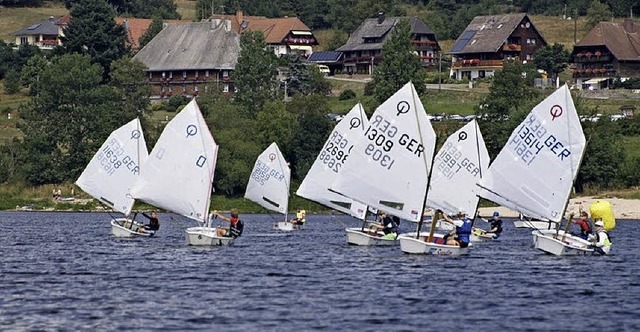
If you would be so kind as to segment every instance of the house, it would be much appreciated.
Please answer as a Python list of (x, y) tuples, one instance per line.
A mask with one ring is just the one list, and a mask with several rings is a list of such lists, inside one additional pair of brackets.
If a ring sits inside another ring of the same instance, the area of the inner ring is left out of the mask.
[(601, 22), (596, 26), (573, 47), (571, 58), (573, 77), (578, 87), (583, 88), (596, 89), (607, 85), (609, 81), (616, 77), (640, 77), (640, 24), (634, 23), (632, 19), (625, 19), (623, 23), (609, 22)]
[(12, 33), (11, 35), (15, 36), (15, 44), (19, 46), (24, 45), (34, 45), (43, 50), (50, 50), (57, 46), (61, 45), (60, 37), (64, 36), (63, 31), (63, 22), (65, 25), (68, 21), (62, 20), (66, 17), (58, 18), (51, 17), (33, 24), (28, 27)]
[(402, 19), (408, 19), (411, 29), (411, 43), (414, 47), (417, 54), (420, 58), (424, 67), (433, 67), (437, 62), (437, 55), (440, 50), (439, 44), (434, 33), (426, 24), (416, 17), (387, 17), (382, 13), (376, 18), (366, 19), (350, 36), (347, 43), (336, 50), (344, 54), (343, 64), (345, 70), (349, 73), (354, 73), (371, 74), (374, 66), (378, 64), (382, 59), (381, 53), (385, 42), (390, 37), (394, 27)]
[(513, 14), (485, 16), (476, 16), (457, 39), (451, 49), (452, 61), (450, 72), (450, 77), (460, 80), (464, 78), (473, 79), (493, 76), (495, 72), (503, 67), (504, 60), (515, 60), (524, 63), (533, 60), (533, 54), (539, 49), (546, 46), (547, 42), (535, 27), (527, 15), (523, 13)]
[(229, 21), (212, 20), (195, 23), (168, 25), (135, 55), (133, 59), (143, 62), (147, 67), (147, 79), (152, 88), (152, 99), (163, 98), (178, 94), (190, 97), (197, 95), (201, 91), (206, 91), (213, 87), (226, 93), (235, 91), (231, 75), (236, 65), (240, 49), (240, 36), (236, 31), (232, 30)]
[(268, 48), (272, 50), (279, 57), (286, 54), (295, 53), (308, 57), (313, 51), (312, 47), (319, 44), (317, 40), (308, 26), (306, 26), (298, 17), (269, 18), (261, 16), (245, 16), (242, 11), (237, 11), (235, 15), (213, 15), (211, 19), (226, 20), (231, 22), (232, 29), (239, 33), (246, 31), (261, 31), (264, 37)]

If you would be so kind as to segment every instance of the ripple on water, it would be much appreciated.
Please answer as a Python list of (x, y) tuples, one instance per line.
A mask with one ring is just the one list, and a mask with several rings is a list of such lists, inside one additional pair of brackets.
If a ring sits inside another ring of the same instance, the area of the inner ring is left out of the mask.
[[(497, 241), (475, 245), (467, 257), (434, 257), (404, 254), (397, 248), (367, 248), (348, 246), (345, 242), (344, 225), (358, 223), (342, 216), (310, 216), (305, 231), (281, 234), (272, 230), (272, 217), (264, 215), (248, 216), (245, 233), (232, 247), (198, 248), (185, 246), (183, 229), (166, 214), (161, 214), (162, 227), (157, 237), (149, 239), (117, 239), (109, 235), (108, 215), (93, 213), (0, 213), (0, 282), (0, 330), (303, 330), (345, 330), (378, 331), (382, 328), (395, 330), (440, 329), (528, 331), (555, 330), (601, 331), (606, 330), (640, 330), (640, 305), (637, 299), (640, 294), (638, 251), (633, 249), (640, 222), (620, 221), (615, 234), (614, 255), (606, 257), (554, 257), (541, 254), (531, 248), (530, 231), (515, 229), (507, 220), (505, 234)], [(404, 222), (406, 232), (415, 226)], [(191, 225), (188, 220), (180, 220), (182, 225)]]

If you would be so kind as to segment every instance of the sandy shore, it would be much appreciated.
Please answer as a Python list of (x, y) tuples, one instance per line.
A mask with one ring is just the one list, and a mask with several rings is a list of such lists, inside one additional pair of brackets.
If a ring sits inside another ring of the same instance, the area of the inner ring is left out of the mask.
[[(582, 209), (588, 212), (590, 204), (599, 200), (605, 200), (610, 202), (613, 208), (613, 211), (616, 219), (640, 219), (640, 200), (614, 198), (598, 199), (591, 197), (580, 197), (571, 199), (567, 211), (574, 211), (576, 216), (578, 215), (578, 211), (582, 204)], [(502, 217), (518, 217), (518, 213), (507, 208), (503, 207), (492, 208), (480, 208), (479, 211), (482, 217), (491, 216), (493, 211), (499, 211)]]

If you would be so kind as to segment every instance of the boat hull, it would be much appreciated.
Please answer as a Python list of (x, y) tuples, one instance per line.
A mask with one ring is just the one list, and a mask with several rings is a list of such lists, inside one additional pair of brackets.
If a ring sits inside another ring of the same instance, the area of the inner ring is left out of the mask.
[(155, 235), (155, 231), (148, 230), (144, 230), (143, 225), (140, 223), (127, 218), (117, 218), (111, 220), (111, 232), (113, 236), (121, 238), (146, 237), (150, 237)]
[(494, 240), (494, 236), (490, 233), (486, 233), (484, 230), (477, 228), (474, 227), (470, 236), (470, 240), (472, 243), (485, 242)]
[(235, 239), (230, 237), (218, 237), (216, 232), (217, 228), (213, 227), (191, 227), (186, 230), (185, 234), (187, 245), (200, 246), (225, 246), (233, 244)]
[[(399, 236), (400, 246), (401, 250), (405, 253), (412, 254), (437, 255), (457, 256), (468, 254), (469, 247), (463, 248), (456, 246), (434, 243), (429, 243), (425, 242), (426, 237), (428, 237), (428, 233), (420, 233), (420, 237), (416, 240), (416, 233), (408, 233)], [(440, 234), (434, 234), (434, 238), (441, 238), (444, 236)]]
[(389, 246), (398, 244), (398, 239), (387, 239), (383, 238), (384, 234), (383, 232), (377, 232), (376, 234), (372, 234), (368, 232), (363, 232), (361, 228), (346, 228), (347, 238), (347, 243), (351, 245), (366, 246)]
[(558, 256), (572, 256), (592, 254), (594, 250), (590, 246), (590, 242), (578, 237), (566, 234), (563, 242), (562, 239), (564, 232), (560, 231), (556, 234), (556, 230), (536, 230), (532, 232), (533, 240), (533, 247), (546, 253)]
[(285, 221), (281, 221), (274, 224), (274, 229), (282, 231), (291, 231), (298, 230), (302, 229), (302, 225), (296, 225), (290, 222)]

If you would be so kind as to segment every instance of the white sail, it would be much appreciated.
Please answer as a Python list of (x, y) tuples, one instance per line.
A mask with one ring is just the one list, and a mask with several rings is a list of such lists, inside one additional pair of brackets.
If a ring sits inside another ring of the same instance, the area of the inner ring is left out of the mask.
[(296, 194), (357, 218), (364, 219), (366, 214), (367, 206), (352, 199), (329, 190), (329, 186), (335, 180), (355, 143), (362, 138), (369, 121), (360, 103), (357, 103), (351, 110), (334, 128), (324, 146), (299, 187)]
[(285, 214), (287, 214), (290, 183), (290, 169), (275, 141), (261, 154), (257, 158), (248, 183), (244, 197), (260, 205), (269, 210)]
[(489, 155), (483, 138), (476, 121), (474, 119), (454, 133), (448, 138), (435, 156), (427, 199), (427, 205), (434, 209), (439, 209), (447, 213), (456, 213), (460, 211), (470, 216), (474, 215), (479, 199), (477, 195), (479, 190), (475, 184), (479, 181), (486, 172), (489, 165)]
[(549, 220), (556, 222), (560, 221), (582, 158), (586, 143), (585, 137), (568, 87), (564, 85), (536, 106), (520, 125), (514, 130), (505, 146), (493, 162), (478, 185), (482, 189), (479, 194), (483, 197), (533, 218)]
[(410, 81), (375, 110), (372, 116), (363, 138), (355, 144), (338, 177), (332, 185), (330, 189), (380, 210), (407, 220), (416, 221), (421, 217), (427, 186), (427, 182), (436, 142), (436, 136), (413, 85)]
[(131, 192), (133, 197), (152, 205), (184, 216), (195, 220), (204, 221), (208, 213), (214, 173), (217, 157), (218, 148), (194, 98), (190, 103), (167, 124), (151, 153), (147, 161), (142, 167), (143, 171), (141, 175), (136, 181)]
[(140, 165), (147, 160), (148, 154), (140, 122), (137, 118), (113, 131), (93, 157), (76, 182), (81, 189), (111, 208), (128, 216), (134, 203), (134, 199), (129, 194), (130, 188), (140, 173)]

